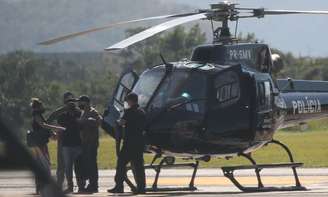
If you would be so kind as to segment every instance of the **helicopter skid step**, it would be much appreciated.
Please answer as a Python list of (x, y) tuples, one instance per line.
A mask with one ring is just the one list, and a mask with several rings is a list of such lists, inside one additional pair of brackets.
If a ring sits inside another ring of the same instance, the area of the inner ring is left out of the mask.
[[(265, 187), (262, 182), (261, 179), (259, 172), (263, 169), (282, 168), (291, 168), (293, 169), (297, 167), (301, 167), (304, 163), (281, 163), (279, 164), (266, 164), (256, 165), (240, 166), (236, 166), (222, 167), (223, 172), (225, 177), (226, 177), (239, 189), (244, 192), (261, 192), (282, 191), (303, 191), (307, 189), (299, 184), (298, 178), (295, 177), (296, 186), (284, 187)], [(236, 179), (234, 175), (234, 171), (239, 170), (248, 170), (250, 169), (254, 169), (257, 175), (258, 181), (258, 186), (256, 187), (245, 187)]]
[[(156, 173), (154, 181), (151, 188), (146, 188), (146, 191), (150, 192), (167, 191), (194, 191), (198, 189), (194, 186), (194, 182), (198, 168), (199, 164), (199, 161), (192, 162), (188, 163), (174, 163), (175, 159), (171, 157), (166, 157), (162, 158), (159, 164), (154, 164), (155, 160), (156, 160), (161, 157), (157, 155), (156, 154), (151, 164), (149, 165), (144, 166), (145, 170), (151, 169), (155, 171)], [(193, 171), (189, 185), (190, 186), (184, 187), (174, 187), (162, 188), (158, 187), (158, 182), (161, 169), (178, 168), (182, 168), (188, 167), (193, 168)], [(126, 181), (130, 187), (134, 189), (133, 186), (130, 181), (126, 178), (127, 179)], [(133, 170), (132, 166), (127, 170), (132, 170), (133, 172)]]
[(195, 191), (198, 189), (195, 187), (175, 187), (159, 188), (154, 188), (150, 187), (152, 188), (146, 188), (146, 191), (149, 192), (162, 192), (177, 191)]
[[(259, 192), (282, 191), (303, 191), (307, 189), (301, 185), (296, 169), (297, 167), (301, 167), (304, 163), (298, 163), (294, 162), (293, 156), (291, 152), (288, 147), (284, 144), (276, 140), (272, 140), (265, 145), (274, 144), (279, 146), (285, 150), (289, 157), (290, 163), (257, 164), (256, 161), (252, 158), (251, 154), (240, 153), (239, 156), (243, 157), (249, 160), (253, 165), (227, 166), (221, 168), (225, 177), (226, 177), (239, 189), (244, 192)], [(151, 169), (156, 172), (155, 178), (151, 188), (147, 188), (146, 191), (152, 192), (163, 191), (194, 191), (198, 189), (194, 186), (194, 182), (199, 165), (199, 160), (195, 160), (194, 162), (186, 163), (175, 163), (175, 158), (168, 156), (162, 158), (162, 154), (158, 154), (154, 156), (151, 164), (144, 166), (145, 170)], [(161, 170), (161, 169), (176, 168), (181, 168), (189, 167), (193, 169), (193, 171), (189, 185), (186, 187), (182, 187), (158, 188), (158, 182)], [(295, 179), (295, 186), (285, 187), (265, 187), (262, 181), (260, 173), (262, 169), (272, 169), (274, 168), (291, 168)], [(254, 168), (258, 184), (258, 187), (246, 187), (241, 184), (234, 176), (234, 172), (238, 170), (249, 170)], [(135, 190), (136, 188), (130, 180), (126, 177), (125, 179), (126, 183), (130, 186), (132, 190)], [(159, 164), (155, 164), (154, 165), (155, 161), (161, 157)], [(126, 170), (132, 170), (133, 173), (133, 167), (130, 167)]]
[[(296, 169), (297, 167), (301, 167), (304, 163), (296, 163), (290, 150), (286, 145), (276, 140), (272, 140), (265, 145), (274, 144), (279, 146), (285, 150), (289, 157), (290, 163), (265, 164), (257, 164), (255, 160), (252, 158), (251, 154), (240, 153), (239, 155), (249, 160), (253, 164), (246, 166), (238, 166), (222, 167), (223, 172), (225, 177), (227, 177), (236, 187), (242, 191), (247, 192), (259, 192), (282, 191), (303, 191), (307, 189), (301, 185)], [(287, 187), (265, 187), (262, 181), (260, 173), (262, 169), (272, 169), (275, 168), (290, 168), (292, 169), (295, 181), (295, 186)], [(234, 176), (234, 171), (239, 170), (246, 170), (248, 169), (254, 169), (256, 174), (258, 185), (257, 187), (244, 187)]]

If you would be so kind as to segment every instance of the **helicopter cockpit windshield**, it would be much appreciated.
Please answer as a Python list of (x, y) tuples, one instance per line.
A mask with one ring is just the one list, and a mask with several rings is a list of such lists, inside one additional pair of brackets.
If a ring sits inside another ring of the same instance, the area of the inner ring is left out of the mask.
[[(189, 103), (200, 100), (204, 100), (206, 96), (206, 80), (205, 76), (200, 73), (184, 70), (180, 70), (173, 73), (166, 78), (152, 102), (151, 105), (152, 108), (159, 108), (167, 106), (169, 107), (176, 106), (180, 105), (184, 103)], [(194, 106), (194, 111), (197, 112), (203, 111), (203, 107), (199, 106), (200, 105), (194, 103), (192, 106)], [(186, 107), (190, 106), (188, 104)]]
[[(178, 69), (171, 73), (167, 75), (156, 92), (158, 84), (159, 85), (165, 74), (165, 67), (157, 67), (159, 68), (154, 68), (142, 74), (135, 87), (133, 90), (135, 92), (139, 95), (139, 102), (141, 107), (146, 107), (147, 105), (152, 109), (156, 109), (170, 107), (186, 103), (186, 108), (190, 108), (190, 110), (197, 112), (202, 112), (204, 108), (202, 102), (197, 101), (203, 101), (206, 96), (206, 76), (199, 72), (195, 72), (188, 69)], [(153, 98), (150, 102), (150, 100), (153, 95)]]
[(165, 69), (159, 67), (155, 67), (150, 70), (145, 71), (140, 77), (138, 81), (132, 91), (139, 95), (139, 105), (144, 108), (146, 107), (151, 98), (155, 92), (158, 86), (165, 75)]

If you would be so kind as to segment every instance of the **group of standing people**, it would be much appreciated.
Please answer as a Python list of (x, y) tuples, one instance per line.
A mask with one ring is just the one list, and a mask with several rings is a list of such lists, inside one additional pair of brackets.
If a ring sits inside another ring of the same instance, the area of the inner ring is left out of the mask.
[[(99, 143), (99, 127), (103, 120), (101, 115), (91, 106), (89, 97), (85, 95), (81, 95), (77, 100), (71, 92), (65, 92), (63, 100), (63, 106), (51, 113), (47, 120), (43, 115), (45, 109), (40, 99), (34, 98), (31, 103), (32, 111), (32, 131), (27, 134), (27, 142), (30, 147), (35, 158), (47, 172), (50, 176), (50, 159), (47, 144), (50, 138), (57, 139), (57, 169), (56, 173), (58, 186), (63, 187), (64, 179), (66, 176), (67, 186), (65, 193), (70, 193), (74, 192), (73, 175), (74, 170), (78, 189), (78, 193), (98, 193), (98, 177), (97, 154)], [(106, 191), (113, 193), (124, 193), (123, 183), (126, 177), (126, 167), (129, 162), (133, 168), (137, 187), (134, 193), (145, 193), (145, 175), (143, 155), (144, 147), (143, 133), (145, 125), (145, 112), (139, 108), (138, 101), (138, 96), (134, 93), (129, 93), (125, 99), (126, 105), (123, 116), (117, 122), (118, 126), (124, 130), (123, 137), (123, 144), (118, 154), (115, 179), (115, 187)], [(42, 193), (42, 182), (36, 176), (36, 188), (38, 193)]]
[[(102, 121), (102, 117), (90, 104), (89, 96), (83, 95), (76, 100), (71, 92), (65, 92), (63, 102), (63, 106), (51, 113), (47, 120), (43, 116), (45, 109), (40, 99), (32, 99), (31, 108), (32, 106), (32, 131), (28, 136), (28, 143), (35, 157), (50, 174), (50, 160), (47, 145), (49, 138), (53, 138), (57, 140), (57, 182), (60, 187), (63, 187), (64, 179), (66, 176), (67, 186), (65, 193), (71, 193), (74, 191), (73, 176), (73, 168), (74, 170), (79, 193), (93, 193), (98, 192), (98, 178), (97, 153), (99, 142), (99, 130), (98, 128)], [(37, 192), (41, 192), (42, 185), (36, 176)]]

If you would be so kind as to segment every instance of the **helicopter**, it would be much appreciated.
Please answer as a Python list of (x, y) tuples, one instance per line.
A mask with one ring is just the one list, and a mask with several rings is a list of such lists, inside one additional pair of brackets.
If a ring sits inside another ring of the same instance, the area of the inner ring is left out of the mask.
[[(202, 9), (195, 12), (152, 17), (121, 22), (59, 37), (38, 43), (42, 45), (48, 45), (97, 31), (113, 28), (120, 25), (152, 20), (167, 19), (171, 20), (147, 29), (109, 47), (105, 48), (106, 51), (118, 51), (176, 26), (199, 20), (209, 20), (212, 26), (213, 34), (213, 43), (199, 46), (194, 49), (189, 60), (185, 60), (174, 62), (168, 62), (161, 56), (163, 63), (146, 69), (139, 77), (133, 69), (125, 70), (119, 79), (117, 86), (104, 114), (103, 128), (113, 137), (118, 138), (119, 129), (116, 122), (124, 111), (124, 98), (130, 91), (139, 95), (139, 105), (146, 111), (147, 123), (144, 133), (146, 141), (145, 153), (154, 153), (154, 160), (144, 168), (155, 170), (156, 176), (151, 191), (170, 190), (195, 190), (194, 181), (200, 161), (208, 162), (213, 158), (228, 158), (240, 156), (250, 160), (251, 165), (231, 166), (222, 167), (223, 173), (232, 183), (242, 191), (251, 192), (305, 190), (301, 184), (296, 169), (304, 164), (295, 162), (292, 154), (288, 146), (274, 139), (274, 134), (278, 129), (291, 126), (311, 120), (327, 117), (328, 113), (328, 82), (322, 81), (297, 80), (289, 79), (275, 79), (271, 72), (282, 64), (278, 55), (272, 54), (269, 45), (261, 43), (243, 43), (231, 34), (228, 23), (250, 18), (262, 18), (269, 15), (304, 14), (319, 14), (328, 15), (328, 11), (273, 10), (261, 8), (243, 8), (234, 3), (226, 1), (217, 4), (211, 4), (210, 9)], [(190, 167), (194, 169), (189, 186), (184, 188), (158, 188), (158, 180), (162, 168)], [(270, 187), (264, 186), (260, 173), (262, 169), (281, 168), (291, 168), (295, 179), (295, 186), (285, 187)], [(288, 154), (290, 162), (286, 163), (257, 164), (250, 153), (270, 144), (276, 144), (283, 148)], [(242, 185), (235, 177), (234, 171), (249, 169), (255, 170), (258, 185), (250, 187)], [(175, 157), (180, 157), (194, 161), (189, 163), (175, 163)], [(222, 22), (221, 26), (215, 28), (213, 22)], [(161, 158), (159, 164), (154, 163)], [(132, 184), (127, 178), (127, 184)]]

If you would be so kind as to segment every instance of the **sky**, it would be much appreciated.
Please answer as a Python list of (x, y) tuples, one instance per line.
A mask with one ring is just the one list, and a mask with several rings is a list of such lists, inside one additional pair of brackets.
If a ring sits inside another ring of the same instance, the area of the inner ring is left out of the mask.
[[(273, 48), (276, 48), (285, 52), (291, 52), (297, 56), (328, 57), (328, 15), (281, 15), (279, 16), (267, 16), (261, 19), (253, 18), (240, 20), (238, 31), (245, 33), (255, 33), (258, 38), (268, 44)], [(287, 9), (310, 10), (328, 10), (328, 0), (232, 0), (240, 4), (239, 7), (252, 7), (259, 8), (261, 7), (273, 9)], [(171, 2), (188, 5), (191, 11), (200, 8), (209, 8), (209, 3), (217, 3), (221, 0), (152, 0), (155, 1)], [(76, 23), (80, 27), (73, 27), (68, 30), (64, 29), (60, 29), (61, 26), (56, 27), (57, 32), (52, 35), (61, 35), (67, 32), (80, 30), (84, 28), (83, 24)], [(18, 42), (25, 36), (24, 31), (27, 31), (22, 27), (18, 26), (16, 33), (22, 33), (21, 38), (11, 38), (11, 34), (8, 34), (6, 38), (13, 43)], [(82, 41), (77, 39), (63, 44), (61, 49), (68, 45), (83, 48)], [(83, 37), (80, 39), (86, 39), (105, 38), (109, 35), (107, 30), (102, 34), (92, 34), (88, 37)], [(210, 24), (205, 21), (201, 22), (203, 31), (210, 32)], [(106, 17), (99, 18), (92, 19), (101, 24), (108, 24)], [(0, 0), (9, 2), (22, 1), (30, 2), (33, 7), (33, 0)], [(129, 12), (131, 19), (140, 17), (138, 14), (136, 17), (134, 12)], [(35, 39), (24, 37), (25, 41), (36, 43)], [(91, 4), (100, 1), (92, 0), (89, 8), (95, 8)], [(91, 48), (101, 50), (104, 45)], [(55, 25), (61, 20), (56, 20), (54, 24), (45, 24), (51, 26)], [(39, 47), (37, 51), (46, 51), (46, 49)], [(145, 12), (141, 12), (147, 17), (152, 16)], [(75, 16), (74, 20), (79, 20), (79, 15)], [(47, 28), (42, 27), (41, 30), (47, 32)], [(107, 0), (110, 1), (125, 1), (123, 0)], [(55, 49), (49, 47), (47, 49), (51, 50)], [(44, 39), (42, 36), (37, 39)], [(25, 14), (29, 14), (28, 9)], [(122, 9), (122, 13), (127, 12)], [(27, 16), (26, 20), (30, 20)], [(234, 27), (234, 23), (230, 26)], [(35, 17), (30, 19), (35, 20)], [(35, 44), (31, 47), (36, 47)], [(157, 13), (161, 15), (164, 13)], [(27, 48), (32, 46), (28, 45)], [(145, 25), (144, 23), (139, 25)], [(2, 46), (5, 46), (2, 42)]]
[[(268, 16), (262, 19), (245, 19), (240, 21), (238, 30), (242, 32), (253, 32), (261, 40), (263, 40), (272, 47), (277, 48), (285, 52), (291, 52), (295, 55), (300, 56), (315, 56), (328, 57), (328, 15), (319, 15), (315, 16), (311, 15), (296, 15), (292, 16), (288, 16)], [(238, 0), (234, 2), (240, 3), (239, 7), (261, 7), (273, 9), (314, 10), (328, 10), (328, 0)], [(171, 0), (175, 2), (190, 5), (194, 7), (204, 8), (208, 8), (210, 3), (216, 3), (221, 1), (205, 0)]]

